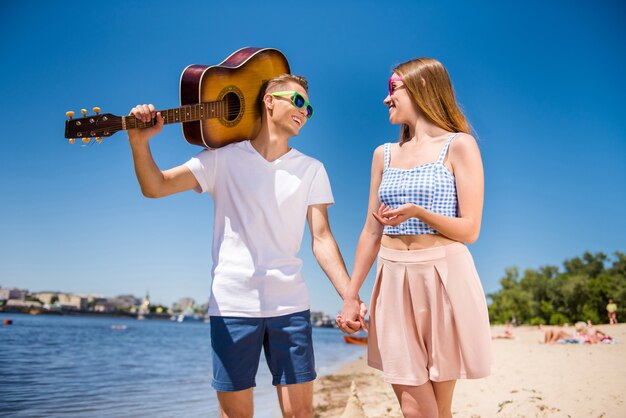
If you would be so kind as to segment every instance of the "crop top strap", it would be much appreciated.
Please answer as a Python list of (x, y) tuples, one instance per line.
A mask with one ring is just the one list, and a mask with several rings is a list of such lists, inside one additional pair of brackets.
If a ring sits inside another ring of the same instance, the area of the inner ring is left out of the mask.
[(452, 141), (458, 134), (459, 133), (453, 133), (446, 142), (441, 152), (437, 161), (437, 163), (442, 164), (443, 164), (446, 154), (450, 145)]
[(390, 143), (385, 143), (384, 146), (384, 170), (385, 170), (389, 167), (390, 159)]

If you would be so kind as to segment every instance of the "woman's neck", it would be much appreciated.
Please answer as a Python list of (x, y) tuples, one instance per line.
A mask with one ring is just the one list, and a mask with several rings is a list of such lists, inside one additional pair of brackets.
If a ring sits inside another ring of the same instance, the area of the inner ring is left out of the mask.
[(420, 141), (438, 137), (445, 135), (449, 132), (435, 124), (426, 118), (423, 114), (419, 114), (414, 124), (409, 126), (409, 130), (411, 141), (420, 142)]

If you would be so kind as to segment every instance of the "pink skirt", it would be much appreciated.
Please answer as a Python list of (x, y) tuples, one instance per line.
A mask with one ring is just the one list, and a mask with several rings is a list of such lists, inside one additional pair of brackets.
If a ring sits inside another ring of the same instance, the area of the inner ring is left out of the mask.
[(385, 381), (392, 384), (419, 386), (430, 380), (436, 382), (468, 378), (481, 378), (489, 375), (492, 360), (491, 334), (485, 296), (470, 253), (463, 243), (455, 243), (430, 249), (403, 251), (381, 247), (378, 258), (377, 275), (371, 299), (368, 351), (368, 364), (383, 372)]

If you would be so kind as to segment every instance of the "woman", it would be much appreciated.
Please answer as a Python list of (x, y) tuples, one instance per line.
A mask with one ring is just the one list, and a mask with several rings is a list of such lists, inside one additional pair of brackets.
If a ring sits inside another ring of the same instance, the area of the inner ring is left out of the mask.
[(389, 122), (401, 125), (400, 143), (380, 145), (374, 152), (372, 164), (368, 216), (358, 242), (350, 288), (337, 322), (347, 332), (347, 321), (357, 320), (359, 308), (358, 292), (378, 253), (377, 277), (371, 300), (368, 357), (369, 365), (383, 371), (385, 381), (391, 383), (405, 417), (450, 417), (453, 391), (457, 378), (483, 378), (489, 374), (491, 361), (491, 335), (484, 293), (470, 254), (464, 243), (474, 243), (479, 235), (483, 204), (484, 184), (481, 157), (475, 140), (469, 133), (469, 126), (455, 99), (449, 76), (441, 63), (431, 58), (418, 58), (399, 65), (389, 80), (389, 93), (383, 102), (389, 107)]

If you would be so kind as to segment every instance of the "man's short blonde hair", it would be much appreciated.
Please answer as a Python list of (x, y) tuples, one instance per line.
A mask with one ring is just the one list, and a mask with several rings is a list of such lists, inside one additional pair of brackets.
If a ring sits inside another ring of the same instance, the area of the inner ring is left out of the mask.
[(288, 74), (283, 74), (269, 80), (263, 85), (261, 97), (265, 96), (265, 94), (281, 90), (284, 85), (289, 82), (294, 82), (302, 86), (308, 94), (308, 81), (304, 77), (296, 75)]

